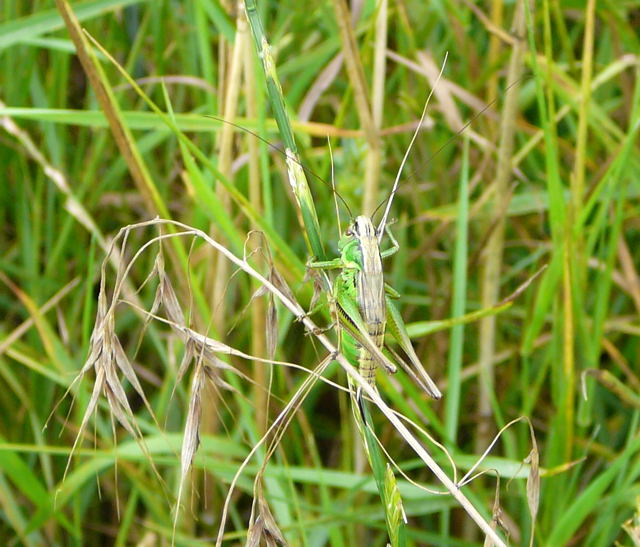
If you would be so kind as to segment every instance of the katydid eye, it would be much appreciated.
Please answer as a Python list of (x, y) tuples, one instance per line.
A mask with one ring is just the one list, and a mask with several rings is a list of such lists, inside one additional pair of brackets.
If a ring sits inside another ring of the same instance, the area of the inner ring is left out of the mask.
[(348, 228), (345, 233), (345, 235), (349, 236), (353, 236), (353, 230), (350, 228)]

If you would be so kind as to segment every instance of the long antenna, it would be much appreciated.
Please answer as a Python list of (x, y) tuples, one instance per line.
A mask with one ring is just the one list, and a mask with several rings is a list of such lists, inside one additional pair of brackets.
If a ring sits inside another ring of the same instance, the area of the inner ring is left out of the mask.
[(327, 142), (330, 156), (331, 174), (331, 183), (333, 192), (336, 214), (339, 236), (342, 239), (342, 234), (340, 220), (340, 215), (337, 198), (337, 193), (334, 172), (334, 165), (332, 149), (330, 137), (327, 135)]
[(427, 98), (418, 124), (403, 158), (397, 173), (392, 190), (388, 198), (384, 214), (377, 229), (377, 235), (378, 241), (380, 244), (383, 234), (387, 219), (399, 182), (401, 174), (410, 152), (424, 121), (430, 100), (443, 73), (448, 57), (448, 52), (446, 52), (439, 74)]
[[(481, 116), (495, 104), (499, 101), (499, 97), (494, 99), (487, 104), (480, 110), (473, 115), (462, 127), (446, 140), (430, 157), (420, 164), (420, 167), (427, 165), (455, 140), (471, 125)], [(530, 77), (530, 75), (524, 75), (507, 86), (504, 92), (507, 93), (511, 88)], [(406, 184), (415, 178), (419, 169), (417, 168), (411, 172), (406, 180), (401, 184)], [(389, 197), (381, 201), (373, 212), (372, 217), (374, 216), (378, 210), (389, 198)], [(390, 195), (391, 198), (400, 185), (398, 184)]]
[[(230, 125), (253, 136), (263, 142), (275, 151), (279, 153), (289, 161), (292, 161), (300, 166), (307, 174), (312, 176), (329, 188), (330, 188), (334, 195), (336, 197), (341, 201), (347, 210), (350, 217), (353, 217), (352, 211), (345, 200), (337, 191), (334, 184), (331, 184), (325, 180), (319, 175), (291, 156), (286, 154), (286, 152), (257, 133), (243, 126), (214, 115), (204, 115), (204, 117), (216, 120), (216, 121)], [(332, 179), (333, 177), (333, 163), (332, 165)]]

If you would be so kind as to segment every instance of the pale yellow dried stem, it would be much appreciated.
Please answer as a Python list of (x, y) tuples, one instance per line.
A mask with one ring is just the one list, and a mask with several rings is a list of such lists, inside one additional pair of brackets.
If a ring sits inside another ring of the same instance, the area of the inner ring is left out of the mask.
[[(505, 201), (510, 198), (511, 159), (513, 152), (514, 136), (518, 94), (518, 85), (514, 85), (506, 95), (504, 109), (501, 121), (497, 169), (495, 183), (495, 196), (491, 224), (494, 228), (487, 242), (482, 274), (482, 307), (491, 307), (499, 301), (499, 285), (504, 243), (505, 217)], [(486, 446), (491, 436), (491, 402), (494, 386), (494, 370), (493, 366), (496, 341), (496, 316), (487, 316), (481, 320), (479, 330), (480, 391), (478, 401), (478, 414), (481, 420), (476, 441), (476, 447)], [(507, 78), (509, 85), (519, 79), (522, 71), (525, 46), (524, 41), (518, 40), (514, 43)], [(513, 26), (516, 36), (522, 36), (525, 29), (523, 2), (519, 0), (514, 17)]]
[(380, 148), (380, 138), (375, 126), (368, 98), (369, 94), (362, 64), (358, 50), (346, 0), (333, 0), (334, 7), (339, 28), (348, 76), (354, 91), (354, 97), (361, 126), (363, 127), (369, 148), (365, 166), (363, 214), (371, 214), (375, 206), (379, 177), (381, 153)]
[[(501, 41), (496, 34), (490, 34), (489, 39), (489, 45), (488, 58), (487, 62), (488, 66), (494, 66), (499, 56), (502, 45)], [(503, 23), (503, 12), (504, 0), (493, 0), (491, 4), (491, 23), (497, 28), (501, 28)], [(489, 77), (487, 84), (487, 102), (490, 103), (498, 97), (498, 71), (493, 71)]]
[[(233, 121), (236, 116), (241, 83), (243, 58), (248, 40), (247, 26), (243, 7), (239, 2), (236, 23), (236, 32), (224, 101), (223, 119)], [(218, 260), (216, 264), (212, 296), (213, 324), (216, 333), (223, 333), (226, 319), (225, 295), (229, 279), (229, 263), (224, 260)], [(221, 130), (218, 146), (218, 169), (226, 179), (231, 179), (231, 172), (233, 148), (234, 126), (227, 124), (223, 124)], [(217, 190), (224, 207), (229, 210), (231, 206), (230, 195), (220, 186)]]
[(369, 154), (366, 168), (364, 201), (363, 210), (366, 215), (372, 214), (377, 204), (378, 187), (380, 166), (383, 160), (382, 155), (382, 142), (380, 138), (380, 131), (383, 121), (385, 89), (387, 39), (388, 25), (388, 0), (380, 0), (376, 17), (375, 28), (374, 60), (372, 84), (372, 120), (376, 135), (377, 151)]

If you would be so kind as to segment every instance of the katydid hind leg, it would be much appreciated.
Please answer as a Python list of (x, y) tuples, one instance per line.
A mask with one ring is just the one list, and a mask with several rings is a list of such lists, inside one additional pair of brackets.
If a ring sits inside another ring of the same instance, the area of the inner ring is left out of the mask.
[(386, 299), (387, 311), (387, 323), (389, 330), (396, 339), (398, 343), (409, 359), (413, 368), (413, 372), (421, 379), (421, 383), (429, 395), (435, 399), (439, 399), (443, 396), (435, 383), (426, 372), (415, 351), (410, 340), (403, 320), (393, 301), (387, 295)]
[(337, 290), (335, 296), (339, 311), (340, 321), (342, 327), (362, 346), (370, 353), (375, 361), (386, 370), (391, 373), (395, 373), (397, 368), (375, 343), (367, 331), (365, 322), (358, 308), (356, 300), (345, 291)]

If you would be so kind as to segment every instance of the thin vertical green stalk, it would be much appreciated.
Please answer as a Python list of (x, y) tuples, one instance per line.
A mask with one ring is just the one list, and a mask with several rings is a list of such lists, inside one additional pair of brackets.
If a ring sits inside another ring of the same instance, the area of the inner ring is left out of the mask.
[[(565, 374), (569, 379), (567, 383), (566, 405), (567, 419), (575, 416), (575, 353), (576, 349), (574, 327), (570, 315), (583, 309), (585, 305), (583, 297), (587, 273), (587, 267), (584, 246), (583, 232), (577, 228), (582, 211), (584, 199), (588, 126), (590, 111), (595, 17), (595, 0), (589, 0), (586, 11), (582, 58), (581, 99), (579, 106), (575, 161), (570, 185), (571, 199), (567, 221), (566, 274), (564, 278), (565, 304), (572, 304), (572, 309), (564, 308), (567, 315), (565, 327), (572, 327), (572, 331), (566, 328), (565, 337)], [(573, 440), (571, 434), (567, 440), (565, 448), (565, 458), (571, 458)], [(585, 337), (587, 330), (585, 326), (582, 330)], [(575, 318), (580, 321), (580, 314)], [(578, 322), (578, 333), (581, 326)]]
[[(453, 290), (451, 319), (463, 316), (465, 312), (467, 277), (468, 226), (469, 214), (469, 197), (468, 193), (469, 175), (469, 139), (465, 136), (463, 143), (463, 152), (458, 197), (458, 209), (456, 225), (456, 241), (453, 271)], [(445, 436), (448, 442), (455, 446), (456, 441), (460, 407), (461, 385), (461, 375), (464, 339), (464, 324), (452, 326), (450, 338), (448, 361), (448, 384), (447, 395), (445, 399)]]
[[(493, 207), (491, 218), (492, 232), (488, 240), (482, 274), (482, 308), (489, 308), (498, 303), (501, 267), (503, 255), (506, 207), (511, 196), (509, 186), (511, 174), (511, 161), (513, 153), (515, 123), (518, 101), (519, 80), (522, 72), (525, 46), (522, 39), (525, 29), (524, 23), (523, 0), (517, 3), (513, 20), (513, 28), (516, 37), (511, 55), (507, 79), (509, 91), (506, 95), (504, 108), (501, 121)], [(483, 449), (490, 441), (492, 433), (490, 425), (491, 405), (494, 387), (494, 372), (493, 367), (496, 338), (496, 316), (487, 316), (481, 320), (479, 328), (479, 347), (480, 388), (478, 404), (478, 414), (480, 421), (476, 445), (478, 449)]]
[(262, 62), (266, 81), (268, 94), (273, 108), (275, 119), (286, 149), (289, 180), (299, 207), (309, 249), (312, 255), (322, 261), (327, 258), (323, 247), (318, 218), (313, 200), (305, 173), (301, 166), (298, 152), (275, 67), (275, 63), (271, 53), (271, 49), (260, 20), (255, 0), (247, 0), (245, 5), (247, 17), (258, 54)]
[[(453, 270), (453, 293), (452, 297), (451, 320), (461, 316), (465, 313), (467, 276), (468, 232), (469, 208), (469, 195), (468, 191), (469, 177), (469, 140), (466, 134), (463, 140), (463, 151), (458, 196), (458, 208), (456, 224), (456, 240)], [(450, 338), (447, 369), (448, 373), (448, 387), (445, 400), (445, 438), (449, 447), (455, 447), (457, 440), (457, 431), (459, 419), (462, 377), (461, 379), (464, 338), (464, 324), (452, 326)], [(447, 509), (441, 513), (440, 528), (443, 536), (449, 535), (450, 531), (451, 511)]]
[[(558, 141), (556, 131), (556, 120), (552, 82), (552, 62), (547, 62), (547, 72), (543, 72), (538, 62), (537, 51), (534, 34), (534, 24), (530, 3), (524, 2), (527, 22), (531, 67), (535, 76), (537, 105), (543, 131), (545, 158), (546, 188), (549, 199), (549, 222), (551, 230), (553, 249), (549, 266), (541, 282), (534, 307), (533, 316), (526, 330), (522, 347), (523, 354), (528, 355), (532, 352), (534, 343), (545, 321), (545, 317), (555, 297), (557, 285), (561, 276), (561, 259), (563, 244), (563, 232), (566, 215), (562, 181), (560, 176), (558, 150)], [(549, 17), (544, 17), (544, 48), (547, 59), (552, 60)], [(543, 8), (547, 8), (544, 13), (548, 13), (548, 1), (543, 0)]]
[[(210, 84), (215, 85), (215, 66), (210, 46), (210, 36), (205, 5), (201, 2), (192, 2), (192, 8), (194, 13), (195, 33), (195, 40), (197, 44), (197, 48), (199, 60), (199, 65), (201, 68), (204, 79)], [(216, 106), (215, 96), (209, 93), (205, 94), (205, 100), (211, 112), (215, 112)]]
[(574, 54), (570, 38), (568, 34), (565, 20), (563, 17), (560, 4), (560, 0), (551, 0), (550, 7), (553, 17), (557, 34), (567, 61), (571, 72), (575, 69), (576, 60)]
[(571, 457), (573, 451), (575, 404), (575, 327), (573, 290), (574, 270), (573, 250), (575, 246), (569, 224), (573, 221), (573, 212), (570, 208), (567, 218), (567, 227), (565, 234), (562, 269), (562, 282), (563, 288), (562, 293), (563, 327), (563, 372), (564, 380), (562, 388), (563, 392), (560, 411), (564, 424), (563, 449), (563, 460), (568, 461)]

